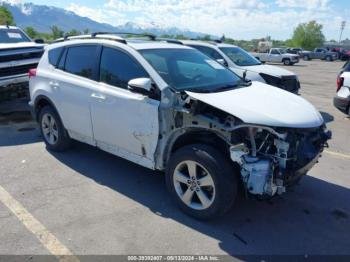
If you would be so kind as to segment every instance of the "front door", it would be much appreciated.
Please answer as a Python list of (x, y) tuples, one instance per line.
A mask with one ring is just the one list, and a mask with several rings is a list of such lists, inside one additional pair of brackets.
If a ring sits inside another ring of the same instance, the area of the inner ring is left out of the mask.
[(104, 150), (130, 160), (139, 164), (150, 168), (154, 168), (154, 155), (159, 137), (158, 114), (159, 101), (150, 98), (144, 95), (132, 92), (127, 89), (128, 82), (132, 79), (144, 77), (149, 77), (141, 65), (128, 54), (121, 50), (108, 47), (103, 47), (100, 63), (99, 77), (100, 83), (98, 91), (91, 95), (91, 113), (94, 136), (98, 147)]

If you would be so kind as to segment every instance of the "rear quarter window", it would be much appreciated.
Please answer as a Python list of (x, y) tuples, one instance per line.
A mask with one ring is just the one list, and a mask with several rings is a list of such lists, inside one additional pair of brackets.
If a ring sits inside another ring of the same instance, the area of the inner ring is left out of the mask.
[(54, 66), (57, 67), (58, 65), (59, 60), (61, 56), (63, 49), (63, 47), (59, 48), (56, 48), (49, 51), (48, 54), (49, 63)]

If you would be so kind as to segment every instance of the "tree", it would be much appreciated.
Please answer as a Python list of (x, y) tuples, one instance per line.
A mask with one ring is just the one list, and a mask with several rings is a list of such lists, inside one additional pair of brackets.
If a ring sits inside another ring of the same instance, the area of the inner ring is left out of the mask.
[(38, 32), (32, 27), (26, 27), (24, 30), (27, 34), (29, 37), (33, 39), (38, 38)]
[(72, 29), (72, 30), (66, 33), (65, 36), (76, 36), (81, 35), (81, 32), (75, 29)]
[(322, 30), (323, 26), (315, 21), (310, 21), (309, 23), (305, 23), (299, 24), (295, 30), (294, 31), (293, 36), (291, 40), (291, 43), (293, 47), (301, 47), (305, 49), (311, 50), (315, 48), (323, 45), (325, 40), (325, 36), (323, 35)]
[(64, 31), (60, 29), (56, 26), (52, 26), (51, 28), (53, 40), (54, 39), (62, 38), (64, 35)]
[(0, 24), (3, 25), (15, 25), (15, 22), (12, 14), (6, 7), (2, 6), (0, 6)]

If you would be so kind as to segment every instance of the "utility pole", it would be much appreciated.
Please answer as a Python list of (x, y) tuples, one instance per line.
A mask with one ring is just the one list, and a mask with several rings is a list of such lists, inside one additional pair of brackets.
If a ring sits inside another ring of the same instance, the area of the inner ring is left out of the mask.
[(346, 21), (342, 21), (341, 23), (340, 32), (339, 43), (340, 45), (341, 41), (342, 35), (346, 25)]

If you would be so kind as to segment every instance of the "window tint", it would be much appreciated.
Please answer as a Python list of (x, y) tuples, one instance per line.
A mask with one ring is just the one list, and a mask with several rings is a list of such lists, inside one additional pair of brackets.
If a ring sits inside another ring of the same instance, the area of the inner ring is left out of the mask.
[(62, 47), (60, 48), (56, 48), (49, 51), (48, 54), (49, 63), (54, 66), (56, 67), (57, 65), (63, 49)]
[(274, 49), (272, 49), (271, 52), (271, 54), (280, 54), (278, 50)]
[(95, 78), (93, 77), (95, 66), (96, 61), (95, 63), (94, 54), (95, 56), (97, 50), (97, 46), (89, 45), (85, 45), (87, 46), (82, 46), (70, 47), (68, 50), (65, 63), (65, 71), (77, 75), (91, 79)]
[(64, 70), (65, 61), (66, 59), (67, 51), (68, 49), (66, 48), (65, 47), (62, 55), (60, 59), (59, 58), (59, 63), (57, 67), (62, 70)]
[(100, 81), (114, 86), (124, 88), (126, 89), (129, 81), (136, 78), (140, 78), (149, 77), (143, 68), (137, 62), (124, 52), (114, 49), (105, 47), (102, 52), (100, 68)]
[(193, 45), (194, 46), (190, 46), (200, 51), (211, 58), (215, 60), (219, 59), (223, 59), (223, 57), (215, 50), (211, 48), (203, 46), (199, 46)]

